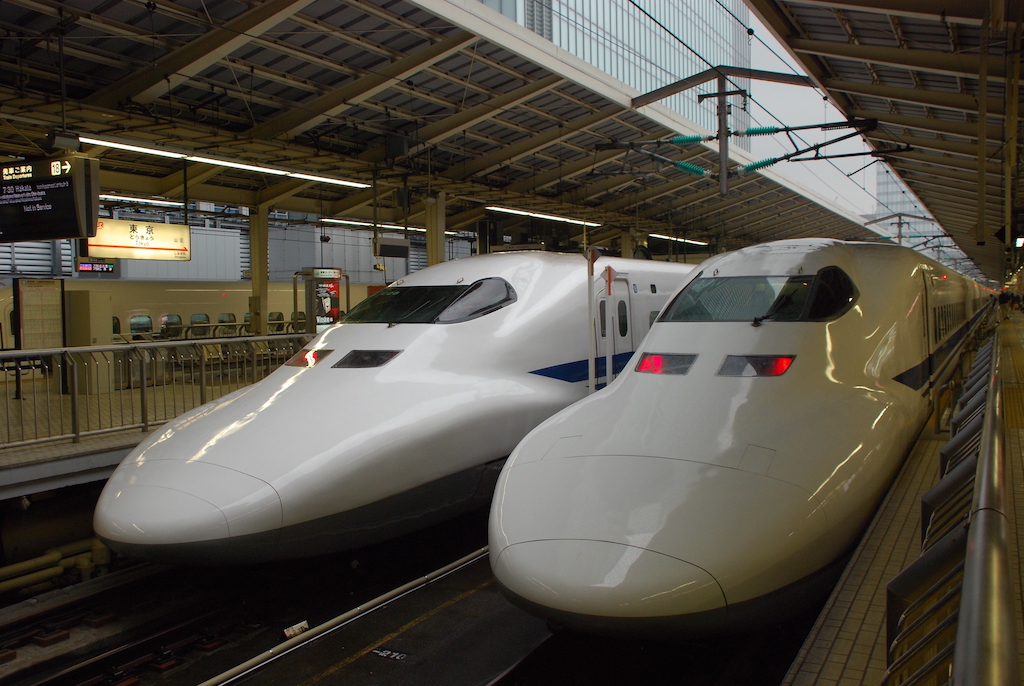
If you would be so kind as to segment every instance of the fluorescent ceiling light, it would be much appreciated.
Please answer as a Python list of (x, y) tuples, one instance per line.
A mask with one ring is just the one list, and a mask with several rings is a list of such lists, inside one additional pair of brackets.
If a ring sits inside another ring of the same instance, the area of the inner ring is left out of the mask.
[(184, 203), (180, 202), (160, 200), (142, 198), (107, 194), (101, 194), (98, 196), (100, 200), (119, 201), (125, 201), (158, 206), (179, 207), (183, 207)]
[(80, 142), (94, 145), (98, 145), (140, 153), (190, 161), (274, 175), (290, 177), (322, 183), (358, 188), (370, 188), (370, 184), (329, 177), (313, 175), (268, 167), (253, 165), (162, 150), (157, 148), (150, 148), (107, 140), (78, 136)]
[(141, 153), (177, 159), (183, 159), (187, 157), (185, 154), (166, 151), (158, 149), (140, 147), (138, 146), (80, 136), (79, 141), (83, 143), (121, 149)]
[(350, 187), (359, 188), (369, 188), (372, 184), (351, 181), (334, 178), (311, 175), (301, 173), (289, 172), (287, 176), (300, 179)]
[(679, 238), (661, 234), (651, 233), (650, 232), (649, 236), (661, 239), (697, 245), (705, 246), (709, 243), (701, 241), (686, 239)]
[(485, 209), (500, 212), (524, 216), (585, 226), (590, 227), (597, 227), (602, 224), (572, 218), (509, 208), (497, 206), (486, 206)]
[[(324, 217), (320, 220), (329, 223), (348, 225), (371, 228), (375, 225), (371, 222), (357, 220), (328, 218)], [(426, 228), (414, 226), (402, 226), (393, 224), (379, 223), (376, 225), (379, 229), (392, 230), (404, 230), (420, 232), (426, 232)], [(458, 232), (446, 231), (444, 235), (458, 235)]]
[(288, 172), (267, 167), (257, 166), (197, 156), (190, 155), (185, 158), (190, 161), (234, 168), (261, 173), (284, 176), (289, 174)]

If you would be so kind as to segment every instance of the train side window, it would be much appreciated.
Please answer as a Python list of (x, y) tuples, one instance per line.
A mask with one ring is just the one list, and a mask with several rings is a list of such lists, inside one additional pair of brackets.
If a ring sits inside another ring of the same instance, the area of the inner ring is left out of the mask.
[(152, 318), (147, 315), (132, 315), (130, 318), (130, 332), (134, 334), (139, 333), (148, 333), (152, 331)]
[(251, 321), (251, 312), (245, 312), (243, 318), (243, 331), (246, 333), (251, 333), (250, 325)]
[(236, 323), (236, 318), (235, 314), (231, 313), (220, 313), (218, 316), (218, 323)]
[[(113, 316), (112, 319), (112, 334), (116, 335), (120, 335), (121, 331), (121, 324), (118, 316)], [(12, 331), (13, 329), (13, 320), (12, 322)], [(12, 314), (12, 321), (13, 319), (13, 312)]]
[(160, 316), (160, 333), (163, 338), (176, 338), (180, 336), (182, 332), (182, 319), (180, 315), (174, 314), (169, 314)]
[(204, 313), (199, 313), (190, 315), (190, 335), (194, 337), (199, 337), (207, 335), (209, 331), (209, 327), (210, 319), (208, 315)]
[(820, 269), (816, 277), (815, 290), (808, 314), (808, 320), (817, 321), (837, 318), (851, 308), (859, 294), (850, 277), (838, 267), (832, 266)]
[(620, 337), (625, 337), (628, 333), (628, 311), (625, 301), (620, 300), (617, 307), (618, 325), (619, 333)]
[(283, 326), (284, 317), (283, 312), (270, 312), (268, 316), (268, 333), (278, 333), (284, 331), (284, 324)]

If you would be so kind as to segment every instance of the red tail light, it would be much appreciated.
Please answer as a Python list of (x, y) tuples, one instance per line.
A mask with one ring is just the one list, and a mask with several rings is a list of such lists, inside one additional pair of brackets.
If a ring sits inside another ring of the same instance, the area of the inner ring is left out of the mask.
[(719, 376), (737, 376), (742, 377), (765, 376), (779, 376), (785, 373), (790, 367), (796, 356), (778, 356), (756, 355), (739, 356), (729, 355), (725, 360), (718, 373)]
[(313, 367), (332, 353), (334, 349), (303, 349), (291, 357), (285, 364), (286, 366), (309, 367)]
[(697, 355), (664, 354), (656, 353), (643, 353), (636, 367), (637, 372), (660, 374), (675, 374), (682, 375), (687, 373), (695, 360)]

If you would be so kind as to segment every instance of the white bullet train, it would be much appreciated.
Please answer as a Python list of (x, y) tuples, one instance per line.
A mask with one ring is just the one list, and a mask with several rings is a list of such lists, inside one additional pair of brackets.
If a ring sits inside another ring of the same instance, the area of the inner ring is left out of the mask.
[(498, 583), (515, 604), (556, 624), (592, 633), (677, 636), (746, 630), (794, 615), (833, 584), (845, 553), (854, 545), (889, 486), (929, 414), (931, 384), (948, 369), (966, 332), (979, 321), (990, 299), (987, 290), (911, 250), (890, 245), (807, 239), (765, 244), (710, 258), (664, 310), (623, 374), (605, 389), (552, 416), (529, 434), (510, 455), (497, 483), (489, 521), (490, 561)]
[[(326, 330), (290, 361), (261, 382), (186, 413), (152, 435), (124, 460), (108, 481), (96, 507), (93, 527), (112, 549), (133, 556), (177, 562), (234, 563), (298, 557), (346, 549), (400, 535), (489, 503), (501, 464), (522, 437), (546, 417), (587, 395), (589, 348), (587, 262), (581, 255), (524, 252), (487, 255), (448, 262), (409, 275), (354, 307), (343, 323)], [(598, 375), (604, 375), (604, 361), (621, 370), (668, 298), (679, 288), (694, 265), (601, 257), (596, 261), (595, 312), (600, 314)]]

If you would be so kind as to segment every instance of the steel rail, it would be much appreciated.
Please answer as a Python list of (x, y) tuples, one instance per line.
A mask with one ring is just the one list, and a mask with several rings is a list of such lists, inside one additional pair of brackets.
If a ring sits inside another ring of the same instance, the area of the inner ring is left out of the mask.
[(445, 566), (407, 583), (316, 626), (226, 671), (203, 682), (198, 686), (222, 686), (255, 670), (272, 660), (279, 658), (306, 643), (341, 627), (367, 613), (377, 609), (425, 585), (457, 571), (463, 567), (476, 561), (488, 554), (488, 547), (485, 546)]

